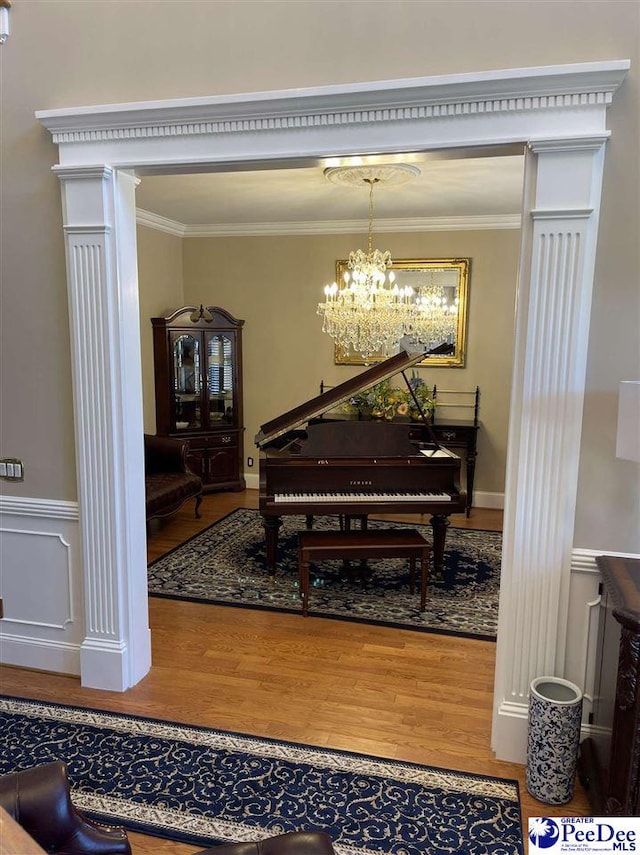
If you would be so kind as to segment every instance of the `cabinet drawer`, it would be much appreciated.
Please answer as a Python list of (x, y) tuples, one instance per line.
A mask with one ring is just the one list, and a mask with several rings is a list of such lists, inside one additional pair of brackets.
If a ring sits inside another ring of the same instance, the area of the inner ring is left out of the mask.
[(448, 430), (436, 430), (435, 432), (437, 437), (441, 439), (445, 442), (451, 442), (460, 439), (465, 439), (465, 437), (460, 435), (458, 431), (454, 430)]
[(208, 438), (208, 445), (211, 447), (221, 447), (225, 448), (236, 447), (238, 443), (238, 437), (236, 433), (231, 432), (227, 433), (223, 433), (212, 435)]
[(209, 448), (224, 448), (237, 447), (238, 443), (238, 436), (237, 432), (231, 431), (229, 432), (222, 432), (214, 434), (208, 434), (205, 436), (190, 437), (189, 440), (190, 449), (194, 451), (199, 450), (203, 450)]
[(465, 426), (455, 426), (447, 427), (434, 425), (433, 428), (435, 434), (438, 439), (444, 442), (451, 442), (455, 441), (470, 444), (475, 441), (476, 432), (475, 428), (469, 428)]

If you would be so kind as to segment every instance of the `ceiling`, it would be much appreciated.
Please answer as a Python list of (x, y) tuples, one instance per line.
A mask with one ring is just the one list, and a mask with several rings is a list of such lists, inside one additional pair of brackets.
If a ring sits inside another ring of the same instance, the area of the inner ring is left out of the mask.
[(366, 186), (338, 186), (325, 178), (324, 171), (329, 166), (352, 164), (406, 163), (418, 168), (421, 174), (404, 183), (379, 185), (374, 192), (375, 214), (374, 231), (427, 227), (427, 221), (486, 219), (489, 223), (510, 220), (516, 225), (521, 212), (524, 157), (521, 148), (505, 147), (484, 150), (417, 153), (406, 153), (378, 158), (327, 158), (311, 165), (286, 164), (280, 168), (173, 175), (143, 175), (137, 194), (138, 212), (166, 222), (185, 234), (308, 233), (312, 231), (348, 231), (364, 228), (368, 215), (368, 190)]

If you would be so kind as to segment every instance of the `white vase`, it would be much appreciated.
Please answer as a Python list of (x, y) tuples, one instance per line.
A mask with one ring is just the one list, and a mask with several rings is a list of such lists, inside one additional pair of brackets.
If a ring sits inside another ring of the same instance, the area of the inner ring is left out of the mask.
[(527, 791), (536, 799), (547, 804), (560, 805), (572, 800), (579, 747), (583, 696), (579, 686), (561, 678), (544, 676), (533, 680), (530, 686), (529, 705), (526, 780)]

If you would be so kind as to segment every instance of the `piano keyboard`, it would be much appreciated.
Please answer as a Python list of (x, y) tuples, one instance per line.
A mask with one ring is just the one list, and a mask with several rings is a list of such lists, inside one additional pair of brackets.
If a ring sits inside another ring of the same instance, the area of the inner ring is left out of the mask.
[(343, 493), (339, 492), (317, 493), (274, 493), (274, 504), (298, 504), (307, 502), (335, 504), (354, 503), (367, 503), (414, 502), (419, 501), (448, 502), (452, 501), (452, 497), (449, 493), (434, 491), (401, 491), (397, 492), (375, 493)]

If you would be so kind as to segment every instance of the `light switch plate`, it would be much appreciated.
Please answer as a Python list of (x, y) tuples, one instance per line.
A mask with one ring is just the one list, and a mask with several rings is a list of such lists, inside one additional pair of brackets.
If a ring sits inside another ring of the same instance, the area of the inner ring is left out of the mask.
[(7, 481), (20, 482), (24, 480), (24, 466), (21, 460), (16, 458), (2, 458), (0, 461), (0, 479)]

